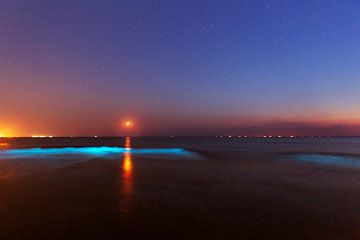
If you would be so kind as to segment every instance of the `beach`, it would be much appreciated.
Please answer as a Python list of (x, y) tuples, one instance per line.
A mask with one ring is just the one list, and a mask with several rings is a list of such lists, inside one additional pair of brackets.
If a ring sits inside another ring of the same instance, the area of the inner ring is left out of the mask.
[[(0, 149), (0, 238), (5, 239), (201, 239), (355, 239), (360, 236), (359, 226), (360, 218), (360, 168), (345, 165), (296, 160), (296, 154), (321, 154), (325, 156), (353, 156), (356, 162), (358, 151), (356, 147), (360, 142), (358, 138), (245, 139), (241, 138), (92, 138), (14, 139), (0, 140), (9, 144)], [(30, 157), (28, 149), (63, 149), (70, 146), (78, 149), (91, 146), (100, 151), (98, 147), (112, 147), (101, 152), (70, 155), (66, 152), (60, 154), (41, 151)], [(1, 152), (15, 149), (28, 150), (20, 152), (9, 152), (13, 158)], [(152, 149), (153, 151), (138, 151), (142, 149)]]

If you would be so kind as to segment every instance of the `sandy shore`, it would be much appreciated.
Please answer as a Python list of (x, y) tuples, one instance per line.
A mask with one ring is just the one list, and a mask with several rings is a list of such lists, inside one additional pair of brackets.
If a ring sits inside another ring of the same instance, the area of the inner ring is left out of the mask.
[(360, 236), (359, 226), (360, 222), (360, 179), (359, 170), (355, 169), (321, 165), (290, 160), (281, 153), (220, 151), (204, 152), (207, 157), (206, 161), (192, 161), (145, 159), (127, 156), (114, 160), (92, 159), (83, 162), (59, 161), (51, 163), (36, 159), (0, 161), (0, 239), (142, 239), (146, 238), (187, 239), (354, 239)]

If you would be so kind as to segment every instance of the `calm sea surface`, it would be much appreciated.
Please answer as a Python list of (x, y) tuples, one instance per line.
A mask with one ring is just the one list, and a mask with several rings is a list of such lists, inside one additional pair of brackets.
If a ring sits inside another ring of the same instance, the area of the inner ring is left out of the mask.
[[(353, 137), (349, 138), (342, 137), (336, 138), (242, 138), (234, 137), (230, 138), (226, 137), (222, 138), (208, 137), (131, 137), (131, 148), (184, 148), (199, 151), (260, 151), (283, 152), (324, 152), (337, 153), (360, 154), (360, 138)], [(81, 146), (125, 146), (125, 138), (105, 137), (96, 138), (92, 137), (90, 138), (32, 138), (0, 139), (0, 143), (8, 143), (7, 148), (23, 148), (46, 147)]]
[(327, 239), (360, 239), (360, 138), (275, 138), (269, 139), (247, 138), (224, 138), (200, 137), (196, 138), (174, 137), (142, 138), (34, 138), (0, 139), (0, 239)]

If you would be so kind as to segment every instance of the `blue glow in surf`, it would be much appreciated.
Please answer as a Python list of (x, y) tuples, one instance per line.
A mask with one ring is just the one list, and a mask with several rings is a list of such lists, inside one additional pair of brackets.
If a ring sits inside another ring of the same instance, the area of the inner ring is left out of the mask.
[(320, 164), (331, 165), (360, 168), (360, 157), (347, 156), (335, 155), (315, 154), (299, 154), (293, 156), (293, 159), (301, 161), (312, 162)]
[(152, 157), (166, 157), (188, 159), (200, 159), (200, 157), (197, 153), (185, 150), (186, 149), (177, 148), (165, 149), (167, 148), (155, 149), (133, 149), (118, 147), (112, 147), (103, 146), (99, 147), (75, 147), (53, 148), (41, 148), (19, 149), (14, 149), (4, 150), (0, 151), (0, 159), (13, 159), (36, 158), (66, 157), (71, 157), (84, 156), (93, 158), (95, 157), (110, 158), (114, 157), (121, 156), (125, 153), (129, 152), (134, 156), (138, 155)]

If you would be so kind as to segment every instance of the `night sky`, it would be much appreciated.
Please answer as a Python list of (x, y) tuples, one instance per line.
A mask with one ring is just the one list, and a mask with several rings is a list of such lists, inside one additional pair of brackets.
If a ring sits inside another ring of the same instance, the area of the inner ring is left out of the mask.
[[(64, 136), (123, 135), (227, 135), (288, 134), (305, 135), (360, 135), (360, 0), (305, 0), (301, 1), (221, 0), (185, 0), (181, 1), (165, 0), (149, 1), (141, 0), (0, 0), (0, 135), (15, 136), (47, 135)], [(134, 129), (125, 131), (121, 124), (126, 118), (134, 122)]]

